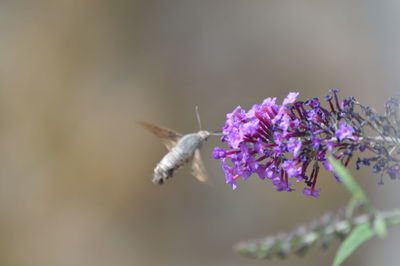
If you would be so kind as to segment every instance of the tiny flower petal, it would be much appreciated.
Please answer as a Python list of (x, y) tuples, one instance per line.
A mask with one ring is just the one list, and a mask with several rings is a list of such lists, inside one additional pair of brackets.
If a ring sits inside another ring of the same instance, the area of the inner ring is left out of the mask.
[(226, 155), (226, 150), (222, 148), (216, 147), (215, 147), (213, 151), (212, 155), (214, 159), (220, 159), (225, 157)]
[(284, 169), (290, 177), (296, 177), (301, 174), (301, 169), (297, 168), (297, 167), (296, 163), (292, 160), (287, 160), (282, 163), (282, 169)]
[(320, 197), (319, 193), (321, 189), (317, 189), (313, 190), (311, 188), (307, 187), (306, 186), (303, 190), (303, 194), (306, 195), (316, 197)]
[(339, 140), (342, 140), (349, 137), (353, 135), (354, 131), (353, 127), (347, 126), (346, 122), (342, 121), (339, 124), (339, 128), (335, 133)]
[(290, 138), (287, 144), (288, 151), (292, 153), (294, 157), (297, 157), (300, 151), (302, 144), (302, 142), (296, 138)]
[(284, 100), (282, 105), (292, 104), (296, 101), (297, 97), (299, 94), (299, 92), (290, 92), (286, 98)]

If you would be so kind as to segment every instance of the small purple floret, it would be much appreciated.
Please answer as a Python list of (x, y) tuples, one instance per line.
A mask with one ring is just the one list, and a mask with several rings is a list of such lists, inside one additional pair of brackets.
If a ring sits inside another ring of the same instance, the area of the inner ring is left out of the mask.
[(222, 149), (224, 148), (215, 147), (213, 151), (212, 155), (214, 159), (220, 159), (225, 157), (226, 155), (226, 150)]
[(352, 136), (354, 132), (354, 129), (352, 127), (348, 126), (347, 126), (346, 122), (342, 121), (340, 122), (339, 123), (339, 129), (335, 131), (336, 136), (338, 137), (340, 141), (341, 141), (346, 138), (348, 138)]
[(319, 193), (321, 189), (317, 189), (313, 190), (311, 188), (307, 187), (306, 186), (303, 190), (303, 194), (306, 195), (316, 197), (320, 197)]

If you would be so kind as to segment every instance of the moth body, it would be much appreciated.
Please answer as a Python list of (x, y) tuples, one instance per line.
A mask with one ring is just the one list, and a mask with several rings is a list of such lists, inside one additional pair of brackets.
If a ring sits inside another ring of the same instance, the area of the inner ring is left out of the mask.
[(161, 160), (157, 165), (154, 170), (152, 182), (156, 184), (162, 184), (167, 179), (171, 177), (176, 169), (191, 161), (192, 175), (202, 182), (207, 182), (208, 178), (207, 173), (201, 158), (200, 151), (201, 146), (211, 134), (210, 132), (202, 130), (198, 132), (184, 135), (169, 129), (161, 127), (145, 122), (140, 122), (141, 125), (159, 137), (160, 137), (163, 142), (169, 151)]
[(152, 182), (155, 183), (162, 184), (165, 180), (169, 178), (173, 175), (174, 171), (192, 159), (195, 154), (199, 149), (203, 143), (211, 134), (207, 131), (198, 131), (200, 132), (185, 135), (180, 138), (177, 142), (175, 146), (163, 157), (154, 170)]

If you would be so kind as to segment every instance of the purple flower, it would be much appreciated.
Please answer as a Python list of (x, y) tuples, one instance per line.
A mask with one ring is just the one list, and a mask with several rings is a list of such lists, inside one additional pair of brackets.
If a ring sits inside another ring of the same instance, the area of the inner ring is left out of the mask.
[(398, 165), (395, 165), (391, 167), (387, 170), (387, 172), (391, 179), (400, 179), (400, 164), (396, 164)]
[(294, 138), (290, 138), (287, 144), (288, 150), (289, 152), (293, 153), (294, 157), (297, 157), (300, 151), (302, 144), (302, 142), (296, 138), (292, 137)]
[[(328, 163), (326, 155), (330, 153), (347, 166), (355, 151), (361, 152), (368, 150), (377, 153), (377, 157), (367, 160), (357, 159), (357, 167), (375, 162), (373, 168), (375, 172), (386, 171), (392, 178), (400, 179), (400, 160), (389, 154), (396, 150), (393, 144), (389, 149), (378, 143), (372, 145), (362, 135), (364, 126), (376, 123), (374, 129), (381, 128), (383, 136), (389, 136), (393, 139), (398, 139), (400, 134), (392, 124), (396, 125), (400, 119), (396, 117), (389, 119), (385, 119), (375, 114), (373, 110), (361, 106), (365, 114), (369, 119), (369, 124), (364, 122), (364, 118), (353, 110), (356, 100), (352, 97), (339, 103), (338, 90), (332, 90), (330, 96), (325, 98), (329, 106), (329, 110), (323, 107), (316, 97), (303, 102), (297, 100), (299, 93), (291, 92), (283, 101), (281, 105), (276, 103), (276, 98), (267, 98), (260, 104), (253, 105), (251, 109), (247, 112), (239, 106), (229, 113), (222, 131), (224, 136), (220, 139), (228, 145), (227, 149), (216, 147), (213, 152), (213, 158), (221, 160), (227, 183), (231, 185), (234, 190), (237, 186), (237, 180), (241, 177), (245, 180), (253, 174), (258, 174), (259, 178), (266, 181), (270, 180), (277, 191), (293, 191), (291, 179), (304, 183), (303, 194), (318, 197), (320, 189), (315, 189), (319, 171), (319, 164), (323, 164), (326, 169), (333, 172), (332, 166)], [(397, 114), (400, 104), (400, 100), (392, 100), (387, 106), (386, 114)], [(400, 154), (399, 147), (396, 154)]]
[(285, 160), (282, 164), (282, 169), (285, 170), (289, 177), (296, 177), (300, 175), (301, 173), (301, 169), (298, 168), (296, 162), (292, 160)]
[(340, 122), (339, 123), (339, 129), (335, 131), (335, 135), (340, 139), (338, 140), (342, 140), (344, 139), (352, 136), (354, 132), (354, 129), (352, 127), (348, 126), (347, 126), (346, 122), (342, 121)]
[(227, 114), (227, 119), (225, 125), (222, 132), (223, 132), (224, 136), (223, 135), (223, 140), (227, 139), (228, 141), (232, 146), (232, 147), (237, 148), (239, 144), (242, 140), (244, 135), (240, 127), (241, 126), (243, 121), (246, 121), (246, 114), (244, 110), (239, 106), (231, 113)]
[(285, 106), (289, 104), (293, 104), (296, 100), (298, 95), (299, 95), (299, 92), (290, 92), (288, 95), (283, 101), (282, 105)]
[(223, 148), (215, 147), (212, 154), (213, 158), (218, 159), (224, 158), (226, 156), (226, 152)]
[(275, 181), (274, 179), (273, 185), (274, 183), (274, 186), (278, 192), (282, 191), (286, 191), (289, 192), (295, 190), (291, 188), (291, 183), (289, 182), (287, 183), (283, 181), (278, 178), (277, 177)]
[(314, 148), (319, 148), (320, 144), (321, 146), (322, 140), (321, 138), (314, 137), (313, 139), (312, 137), (313, 147)]
[(235, 180), (239, 177), (232, 174), (234, 173), (234, 169), (233, 167), (229, 167), (225, 160), (226, 159), (222, 159), (222, 166), (225, 172), (226, 176), (226, 183), (231, 185), (233, 190), (235, 190), (237, 188), (237, 184)]
[(303, 194), (306, 195), (312, 196), (315, 197), (319, 197), (321, 196), (317, 193), (319, 193), (321, 189), (317, 189), (313, 190), (312, 188), (306, 187), (303, 190)]
[(273, 120), (273, 123), (276, 123), (280, 121), (281, 118), (282, 120), (282, 116), (286, 115), (285, 113), (286, 109), (286, 106), (289, 104), (293, 104), (296, 100), (296, 99), (299, 94), (298, 92), (290, 92), (283, 102), (278, 108), (278, 112), (275, 116)]
[(333, 142), (329, 140), (330, 141), (326, 141), (325, 144), (326, 146), (328, 151), (332, 151), (333, 150), (335, 146)]

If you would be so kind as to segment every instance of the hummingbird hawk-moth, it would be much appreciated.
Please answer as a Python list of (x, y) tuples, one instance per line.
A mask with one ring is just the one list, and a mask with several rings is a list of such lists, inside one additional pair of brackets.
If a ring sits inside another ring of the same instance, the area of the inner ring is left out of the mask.
[(160, 137), (169, 151), (161, 160), (157, 165), (154, 170), (152, 182), (156, 184), (162, 184), (173, 175), (174, 171), (190, 161), (192, 161), (192, 174), (200, 181), (205, 183), (208, 179), (207, 174), (200, 155), (200, 149), (202, 145), (211, 134), (210, 132), (203, 130), (198, 131), (200, 132), (183, 135), (172, 130), (164, 128), (145, 122), (140, 122), (140, 124), (159, 137)]

